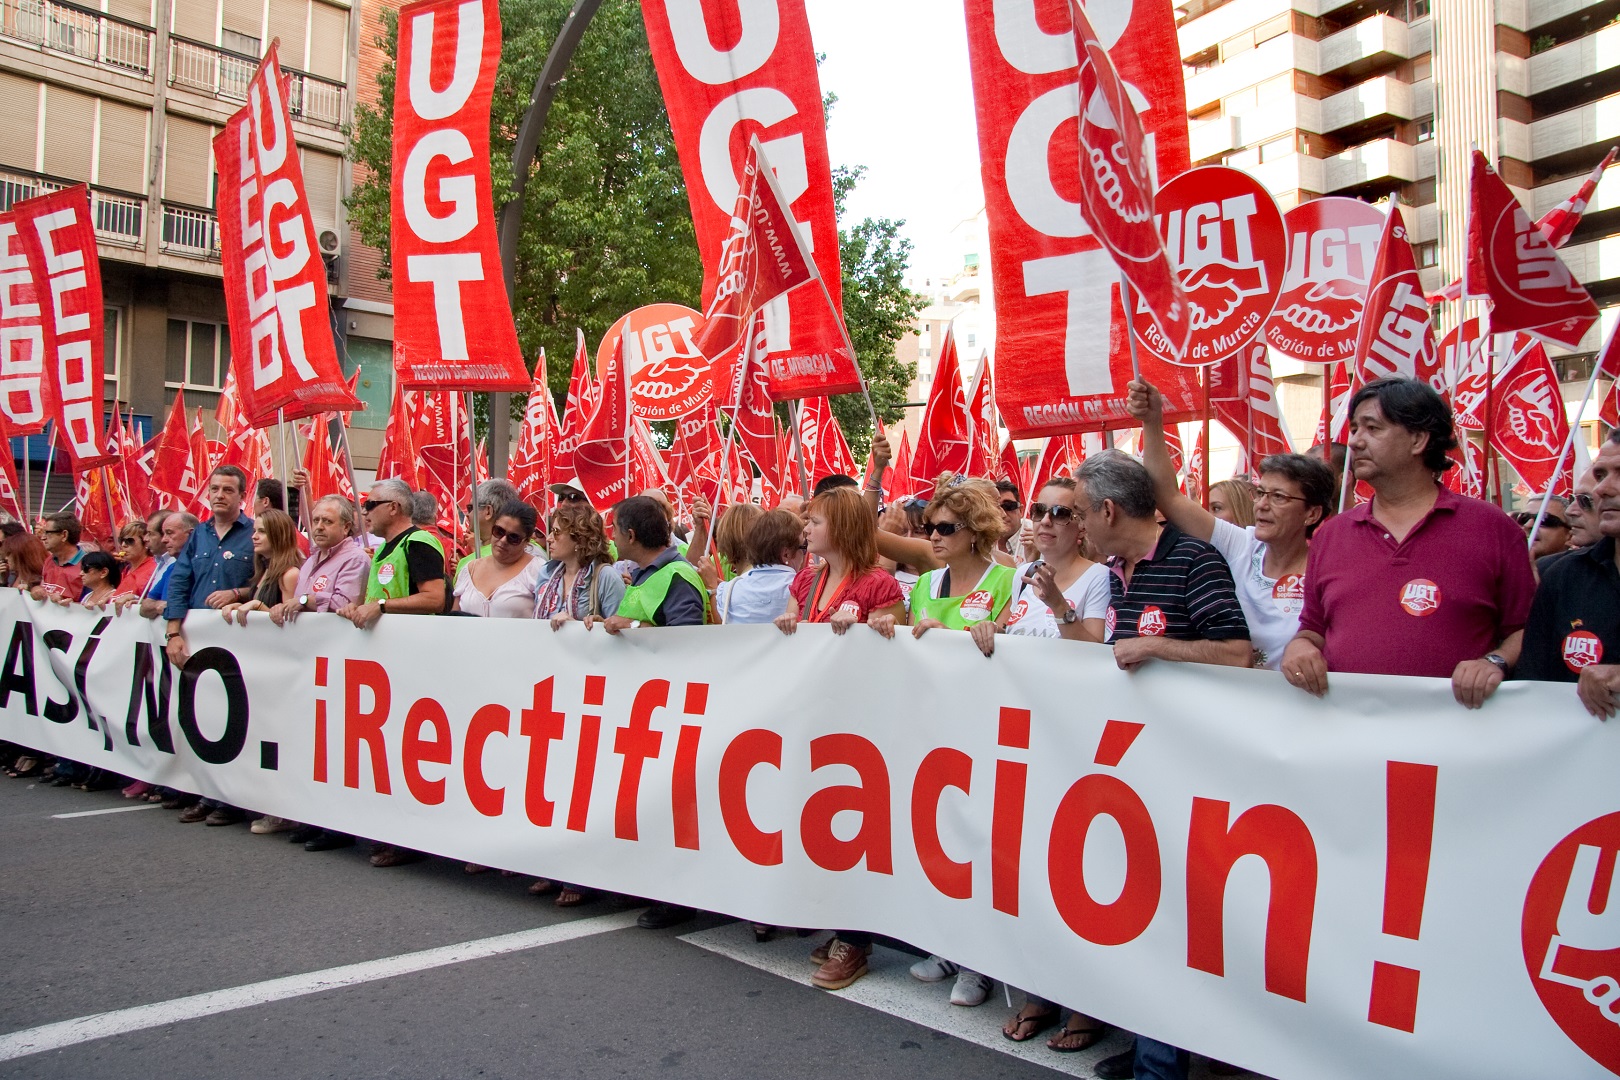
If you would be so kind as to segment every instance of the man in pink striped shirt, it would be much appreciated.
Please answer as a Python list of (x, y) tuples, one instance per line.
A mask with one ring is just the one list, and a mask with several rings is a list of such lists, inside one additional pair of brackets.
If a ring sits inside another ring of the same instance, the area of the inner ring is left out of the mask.
[(311, 514), (311, 531), (314, 549), (300, 571), (294, 595), (271, 610), (271, 618), (278, 626), (290, 621), (305, 611), (331, 612), (363, 599), (371, 558), (354, 536), (355, 516), (353, 504), (337, 496), (326, 496), (314, 503)]

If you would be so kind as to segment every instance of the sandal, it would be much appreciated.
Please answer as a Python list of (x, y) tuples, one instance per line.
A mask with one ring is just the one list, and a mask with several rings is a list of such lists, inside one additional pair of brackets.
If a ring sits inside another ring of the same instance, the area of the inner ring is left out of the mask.
[(29, 778), (40, 774), (43, 770), (42, 764), (38, 758), (31, 756), (25, 755), (18, 758), (11, 767), (6, 770), (8, 776), (14, 778)]
[(1022, 1042), (1030, 1040), (1046, 1030), (1056, 1025), (1061, 1019), (1061, 1011), (1057, 1009), (1043, 1010), (1030, 1014), (1026, 1014), (1031, 1007), (1028, 1003), (1002, 1027), (1002, 1036), (1012, 1042)]
[(565, 885), (560, 888), (554, 903), (556, 907), (562, 908), (582, 905), (595, 897), (591, 890), (582, 887), (570, 885)]
[[(1047, 1041), (1048, 1049), (1061, 1053), (1075, 1053), (1089, 1048), (1104, 1038), (1108, 1030), (1108, 1026), (1077, 1012), (1071, 1014), (1062, 1031)], [(1076, 1026), (1077, 1021), (1092, 1026)]]

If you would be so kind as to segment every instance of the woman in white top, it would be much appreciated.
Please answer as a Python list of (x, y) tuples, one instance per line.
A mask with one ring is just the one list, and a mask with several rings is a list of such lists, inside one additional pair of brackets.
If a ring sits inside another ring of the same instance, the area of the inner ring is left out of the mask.
[(1071, 477), (1054, 477), (1044, 486), (1029, 509), (1038, 561), (1019, 566), (1012, 599), (996, 622), (978, 624), (971, 629), (975, 641), (988, 656), (993, 652), (994, 634), (1005, 633), (1016, 636), (1059, 637), (1077, 641), (1103, 642), (1106, 615), (1111, 599), (1107, 567), (1084, 557), (1085, 529), (1075, 505), (1076, 482)]
[(747, 571), (732, 579), (718, 583), (714, 595), (715, 612), (723, 624), (769, 624), (786, 611), (791, 601), (790, 586), (805, 562), (804, 524), (799, 516), (785, 510), (775, 509), (754, 516), (745, 541)]
[(533, 619), (536, 593), (543, 563), (526, 549), (537, 523), (536, 511), (526, 503), (510, 500), (499, 509), (490, 527), (491, 553), (464, 564), (457, 575), (453, 611), (483, 617)]
[(1152, 385), (1140, 380), (1130, 382), (1127, 409), (1143, 423), (1143, 463), (1152, 478), (1159, 510), (1171, 524), (1194, 537), (1212, 543), (1228, 561), (1255, 652), (1255, 666), (1279, 670), (1284, 647), (1296, 635), (1304, 598), (1304, 579), (1310, 534), (1329, 516), (1336, 494), (1332, 470), (1321, 461), (1298, 454), (1276, 454), (1263, 459), (1254, 498), (1254, 524), (1245, 528), (1219, 518), (1179, 491), (1175, 471), (1164, 438), (1162, 396)]

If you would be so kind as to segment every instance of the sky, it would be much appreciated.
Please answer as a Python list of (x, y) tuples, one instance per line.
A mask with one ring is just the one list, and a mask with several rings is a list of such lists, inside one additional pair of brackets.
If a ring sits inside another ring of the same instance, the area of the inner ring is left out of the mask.
[(905, 219), (904, 234), (916, 246), (911, 260), (912, 283), (960, 270), (962, 253), (949, 234), (954, 224), (977, 213), (983, 203), (963, 9), (960, 0), (805, 0), (815, 48), (827, 56), (819, 71), (823, 91), (838, 95), (827, 129), (832, 165), (865, 165), (868, 173), (850, 196), (847, 215), (856, 221), (867, 217)]

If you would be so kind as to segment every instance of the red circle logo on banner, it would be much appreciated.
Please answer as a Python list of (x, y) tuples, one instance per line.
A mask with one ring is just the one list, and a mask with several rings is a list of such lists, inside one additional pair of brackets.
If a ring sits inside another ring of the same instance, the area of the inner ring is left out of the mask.
[(624, 336), (624, 357), (633, 413), (649, 421), (673, 421), (699, 411), (712, 395), (709, 363), (694, 343), (704, 323), (700, 312), (680, 305), (659, 303), (638, 308), (617, 320), (604, 336), (597, 350), (596, 372), (604, 372), (620, 338)]
[(1612, 1073), (1620, 1074), (1620, 886), (1615, 860), (1620, 849), (1620, 813), (1611, 813), (1585, 824), (1564, 838), (1543, 860), (1532, 879), (1524, 905), (1521, 928), (1523, 953), (1531, 982), (1545, 1009), (1566, 1035), (1590, 1057)]
[(1280, 296), (1264, 328), (1266, 344), (1287, 358), (1303, 363), (1326, 364), (1349, 360), (1354, 356), (1364, 298), (1386, 217), (1372, 205), (1352, 198), (1328, 197), (1303, 202), (1288, 211), (1284, 218), (1290, 253)]
[(1186, 171), (1167, 182), (1155, 195), (1155, 209), (1167, 254), (1188, 300), (1191, 333), (1185, 353), (1177, 357), (1139, 297), (1131, 318), (1137, 340), (1160, 360), (1190, 366), (1206, 366), (1238, 354), (1259, 335), (1277, 299), (1288, 260), (1288, 240), (1281, 213), (1267, 190), (1248, 174), (1226, 166), (1209, 166)]

